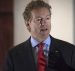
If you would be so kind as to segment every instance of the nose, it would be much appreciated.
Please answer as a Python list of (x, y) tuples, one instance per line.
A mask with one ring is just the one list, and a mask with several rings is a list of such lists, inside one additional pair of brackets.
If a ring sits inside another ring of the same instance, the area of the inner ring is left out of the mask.
[(45, 19), (41, 19), (40, 23), (41, 25), (45, 25), (46, 24), (46, 20)]

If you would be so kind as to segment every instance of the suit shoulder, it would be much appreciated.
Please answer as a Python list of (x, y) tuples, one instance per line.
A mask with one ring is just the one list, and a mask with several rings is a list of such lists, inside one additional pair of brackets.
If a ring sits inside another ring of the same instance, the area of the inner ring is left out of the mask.
[(19, 44), (13, 47), (8, 50), (10, 52), (19, 52), (25, 50), (23, 51), (27, 50), (29, 44), (30, 46), (31, 44), (29, 40), (26, 40), (26, 41)]
[(52, 37), (52, 40), (56, 45), (66, 47), (74, 47), (75, 49), (75, 45), (66, 41), (55, 38)]
[(68, 46), (75, 47), (75, 45), (66, 41), (57, 39), (61, 44)]

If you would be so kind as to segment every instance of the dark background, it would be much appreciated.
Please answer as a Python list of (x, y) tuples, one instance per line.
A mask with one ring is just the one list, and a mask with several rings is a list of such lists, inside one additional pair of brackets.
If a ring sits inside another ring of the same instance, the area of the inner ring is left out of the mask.
[(6, 55), (8, 49), (13, 46), (13, 0), (0, 0), (0, 71), (2, 71), (3, 64), (5, 59), (5, 55)]

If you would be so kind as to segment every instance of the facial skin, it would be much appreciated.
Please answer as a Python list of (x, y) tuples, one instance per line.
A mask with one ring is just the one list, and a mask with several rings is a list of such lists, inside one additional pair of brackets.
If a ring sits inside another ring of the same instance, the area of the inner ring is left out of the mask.
[(49, 35), (51, 28), (51, 16), (48, 9), (44, 7), (42, 8), (40, 8), (32, 10), (31, 15), (32, 13), (32, 17), (28, 22), (27, 28), (30, 30), (31, 36), (37, 40), (37, 41), (41, 42), (45, 40)]

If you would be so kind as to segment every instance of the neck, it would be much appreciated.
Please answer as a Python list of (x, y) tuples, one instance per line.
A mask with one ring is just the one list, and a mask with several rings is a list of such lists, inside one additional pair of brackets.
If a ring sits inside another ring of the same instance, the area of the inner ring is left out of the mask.
[(44, 37), (39, 38), (31, 36), (33, 37), (33, 38), (39, 42), (42, 42), (47, 39), (49, 35), (48, 36), (43, 38)]

